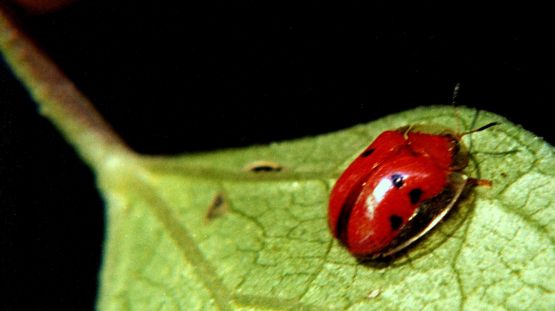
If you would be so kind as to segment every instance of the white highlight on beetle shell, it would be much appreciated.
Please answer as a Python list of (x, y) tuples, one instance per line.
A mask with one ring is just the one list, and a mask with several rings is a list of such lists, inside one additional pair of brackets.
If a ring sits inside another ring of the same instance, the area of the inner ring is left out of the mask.
[(373, 218), (374, 212), (377, 206), (383, 199), (386, 193), (390, 190), (392, 186), (392, 181), (388, 178), (382, 178), (373, 191), (366, 199), (366, 210), (369, 219)]
[(373, 218), (374, 211), (377, 205), (373, 194), (369, 194), (366, 200), (366, 206), (367, 218), (371, 219), (372, 218)]
[(390, 179), (385, 177), (380, 180), (380, 181), (372, 193), (375, 199), (376, 203), (380, 203), (388, 190), (392, 187), (392, 183)]

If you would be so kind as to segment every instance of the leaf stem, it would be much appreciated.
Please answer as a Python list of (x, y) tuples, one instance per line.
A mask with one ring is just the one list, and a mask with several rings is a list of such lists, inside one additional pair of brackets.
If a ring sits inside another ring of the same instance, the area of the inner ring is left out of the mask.
[(134, 156), (133, 153), (96, 110), (92, 104), (48, 57), (39, 49), (33, 43), (15, 24), (6, 8), (0, 4), (0, 52), (16, 76), (28, 90), (32, 98), (37, 102), (40, 112), (55, 125), (89, 165), (99, 168), (107, 163), (106, 158), (116, 155)]

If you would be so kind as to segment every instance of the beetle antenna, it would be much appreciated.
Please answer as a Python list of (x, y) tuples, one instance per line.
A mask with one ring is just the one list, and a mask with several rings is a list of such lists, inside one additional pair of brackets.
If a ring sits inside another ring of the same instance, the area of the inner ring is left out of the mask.
[(457, 108), (457, 102), (461, 85), (460, 82), (457, 82), (454, 87), (451, 99), (451, 105), (452, 105), (454, 109), (454, 113), (457, 120), (458, 126), (457, 132), (462, 129), (464, 128), (462, 118)]
[(459, 135), (460, 137), (477, 132), (479, 132), (485, 130), (489, 128), (501, 124), (498, 122), (492, 122), (478, 128), (474, 129), (464, 132)]
[(455, 106), (457, 105), (457, 101), (461, 84), (459, 83), (461, 82), (457, 82), (454, 87), (452, 97), (451, 103), (454, 107)]

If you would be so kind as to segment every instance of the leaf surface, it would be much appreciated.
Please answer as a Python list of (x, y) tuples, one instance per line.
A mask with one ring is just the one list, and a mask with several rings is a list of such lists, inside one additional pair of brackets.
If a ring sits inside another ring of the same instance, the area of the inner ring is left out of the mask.
[[(461, 108), (456, 115), (451, 107), (425, 107), (401, 113), (335, 133), (264, 146), (172, 157), (115, 156), (98, 174), (99, 186), (106, 200), (109, 224), (99, 300), (100, 310), (284, 309), (419, 310), (425, 309), (458, 310), (496, 309), (501, 310), (555, 310), (555, 201), (555, 160), (553, 147), (519, 127), (494, 114)], [(463, 138), (472, 153), (472, 160), (466, 172), (471, 176), (493, 180), (493, 188), (474, 188), (441, 225), (423, 240), (391, 262), (384, 264), (360, 264), (332, 238), (327, 227), (327, 199), (334, 181), (359, 152), (384, 130), (417, 123), (435, 123), (458, 129), (482, 125), (497, 120), (501, 125)], [(268, 161), (282, 166), (280, 171), (254, 172), (244, 169), (255, 161)]]

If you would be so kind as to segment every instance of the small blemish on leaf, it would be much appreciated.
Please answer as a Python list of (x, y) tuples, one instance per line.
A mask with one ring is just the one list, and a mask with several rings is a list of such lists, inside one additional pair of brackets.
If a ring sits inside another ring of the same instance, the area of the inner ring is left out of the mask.
[(275, 162), (262, 160), (260, 161), (255, 161), (248, 164), (243, 168), (243, 171), (254, 172), (254, 173), (273, 172), (279, 172), (284, 168), (280, 164)]
[(210, 204), (208, 211), (206, 215), (206, 220), (209, 221), (214, 220), (214, 219), (222, 216), (228, 211), (229, 207), (229, 205), (223, 193), (217, 193)]
[(369, 300), (377, 298), (381, 293), (381, 290), (379, 289), (375, 289), (373, 290), (369, 293), (367, 297)]

